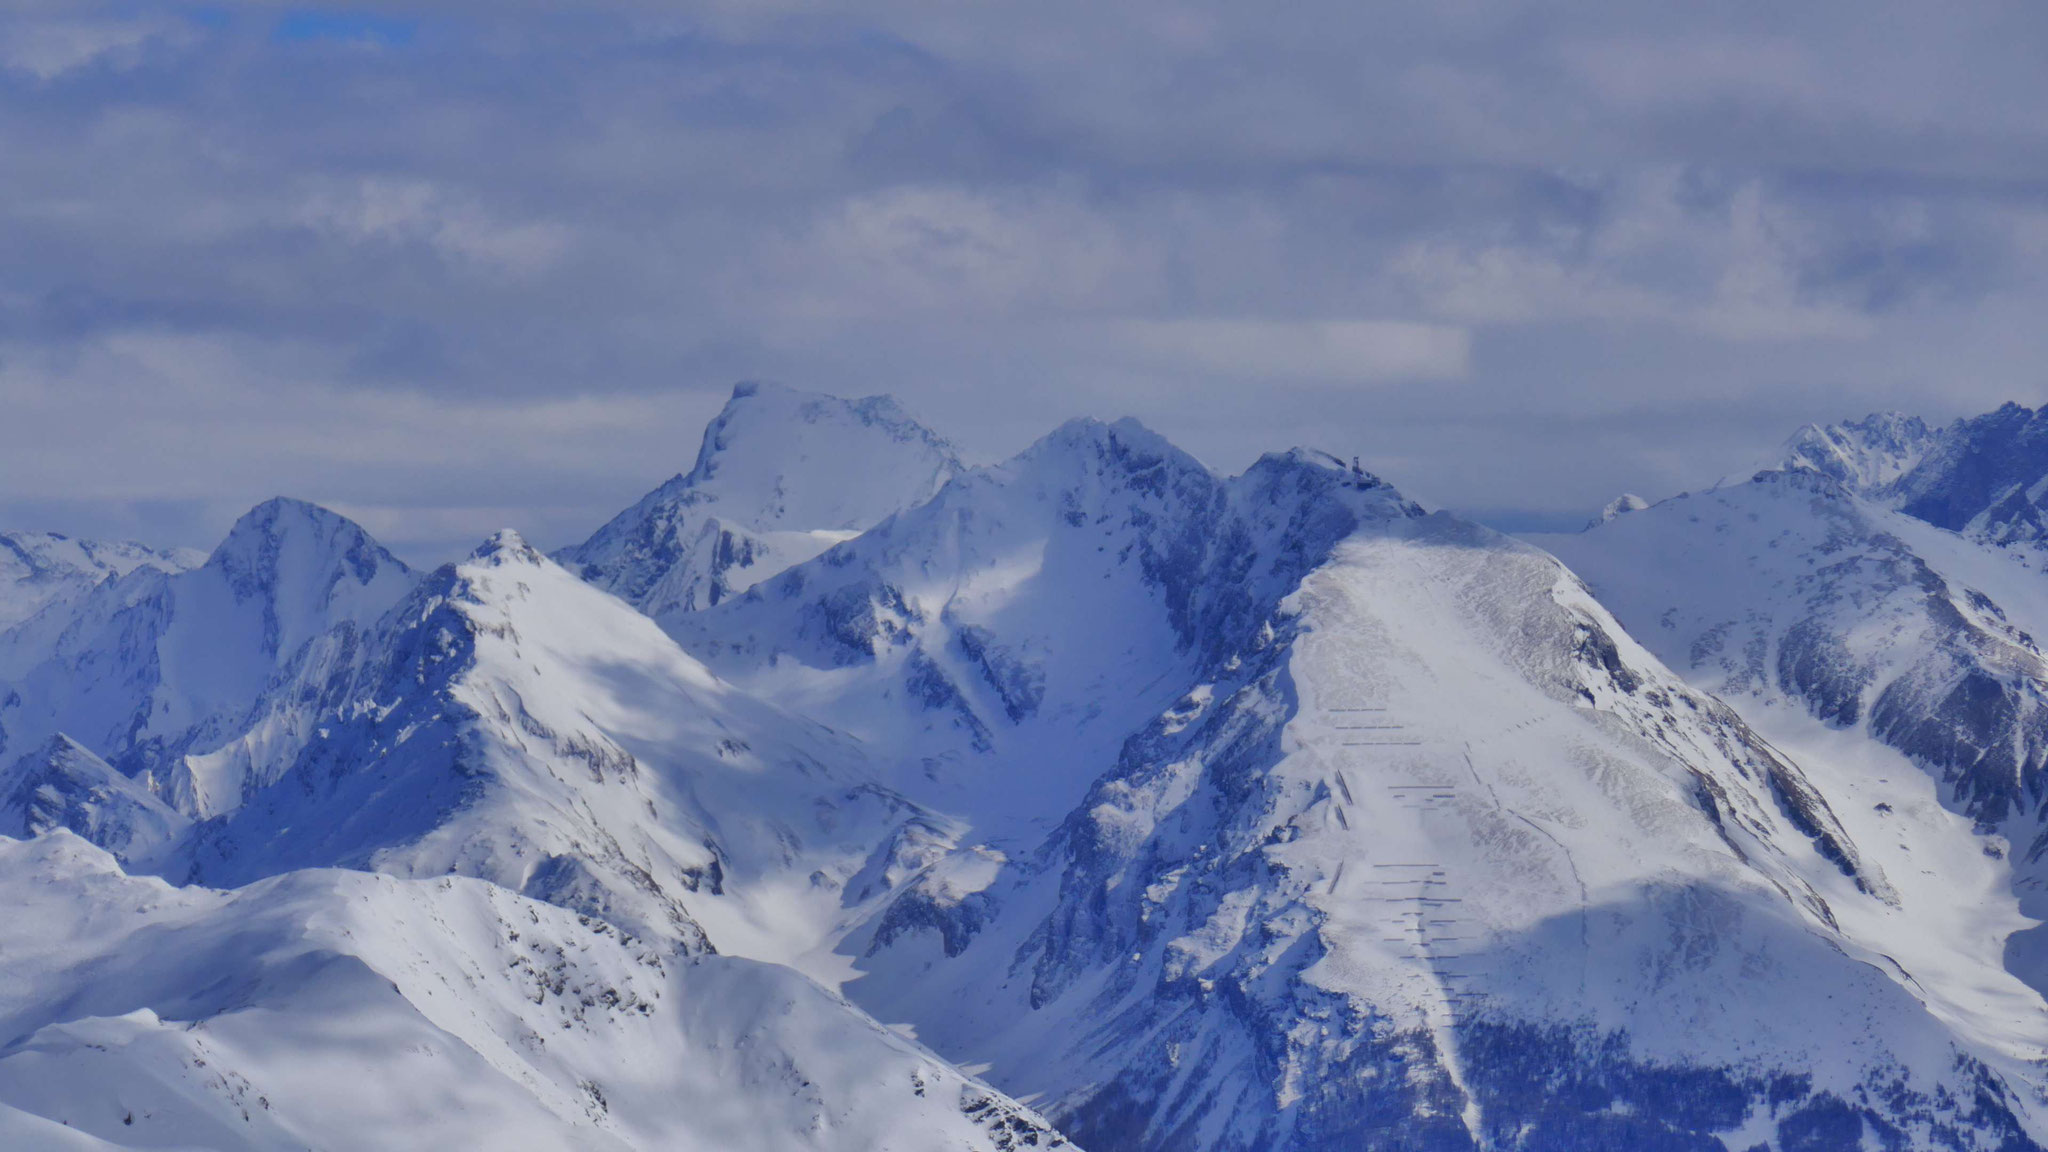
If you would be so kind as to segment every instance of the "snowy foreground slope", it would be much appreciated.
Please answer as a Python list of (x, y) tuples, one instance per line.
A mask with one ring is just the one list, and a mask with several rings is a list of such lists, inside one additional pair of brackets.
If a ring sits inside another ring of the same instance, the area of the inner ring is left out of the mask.
[(1, 953), (8, 959), (0, 1004), (0, 1136), (9, 1148), (402, 1149), (931, 1149), (1049, 1147), (1051, 1139), (1030, 1115), (859, 1016), (787, 968), (723, 956), (682, 957), (586, 918), (472, 879), (407, 880), (335, 870), (296, 871), (228, 893), (125, 875), (111, 857), (65, 832), (25, 843), (0, 839)]
[[(1033, 1148), (1261, 1152), (1373, 1149), (2039, 1149), (2048, 1130), (2043, 1000), (2004, 942), (2028, 939), (2013, 823), (2039, 792), (1960, 752), (1946, 761), (1813, 719), (1802, 694), (1774, 706), (1695, 659), (1625, 595), (1605, 605), (1549, 554), (1408, 501), (1382, 480), (1313, 451), (1270, 455), (1240, 477), (1220, 477), (1138, 424), (1073, 421), (1007, 463), (971, 470), (893, 403), (743, 386), (708, 432), (697, 465), (556, 561), (503, 532), (454, 565), (412, 573), (341, 516), (284, 500), (253, 511), (198, 568), (117, 573), (0, 631), (0, 828), (0, 965), (0, 1142), (30, 1147)], [(1998, 604), (2040, 578), (2003, 553), (1850, 495), (1856, 513), (1910, 520)], [(1982, 669), (2031, 651), (2027, 621), (1954, 594), (1974, 632), (1931, 648)], [(1892, 447), (1845, 433), (1832, 442), (1855, 484), (1896, 484), (1928, 454), (1903, 424)], [(1695, 599), (1778, 636), (1770, 588), (1722, 581)], [(1914, 694), (1921, 733), (1968, 729), (1977, 714), (1933, 689)], [(1621, 505), (1586, 541), (1654, 524), (1666, 506)], [(1944, 615), (1893, 596), (1892, 632)], [(1865, 611), (1876, 593), (1846, 576), (1832, 591)]]

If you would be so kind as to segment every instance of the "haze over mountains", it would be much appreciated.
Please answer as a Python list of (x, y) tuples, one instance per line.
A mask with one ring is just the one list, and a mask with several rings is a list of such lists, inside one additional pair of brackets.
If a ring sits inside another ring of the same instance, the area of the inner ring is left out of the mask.
[(1297, 448), (1222, 477), (1136, 422), (1070, 421), (1006, 463), (973, 469), (897, 404), (745, 384), (709, 428), (694, 466), (552, 559), (506, 531), (460, 562), (416, 573), (340, 515), (286, 499), (254, 509), (207, 558), (42, 537), (0, 537), (0, 837), (0, 958), (0, 1134), (25, 1147), (1050, 1148), (1223, 1152), (1494, 1149), (2039, 1149), (2048, 1138), (2047, 665), (2034, 637), (2048, 635), (2048, 414), (2013, 406), (1939, 430), (1898, 415), (1800, 431), (1777, 468), (1706, 493), (1616, 503), (1583, 533), (1524, 542), (1416, 503), (1345, 457)]

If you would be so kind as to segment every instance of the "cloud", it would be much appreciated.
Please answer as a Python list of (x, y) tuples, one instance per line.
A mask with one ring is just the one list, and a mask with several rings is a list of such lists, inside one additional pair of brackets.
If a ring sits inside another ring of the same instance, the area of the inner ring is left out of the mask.
[(1132, 354), (1148, 364), (1199, 372), (1259, 387), (1279, 379), (1337, 383), (1394, 380), (1430, 380), (1464, 376), (1470, 367), (1470, 335), (1461, 328), (1393, 320), (1264, 321), (1256, 320), (1187, 318), (1163, 321), (1130, 321), (1114, 326), (1113, 335)]
[(1000, 196), (945, 185), (907, 185), (858, 195), (830, 206), (800, 240), (778, 253), (783, 277), (768, 286), (776, 298), (762, 301), (765, 308), (786, 307), (824, 317), (976, 312), (984, 314), (1069, 310), (1108, 304), (1143, 293), (1132, 281), (1148, 278), (1155, 256), (1144, 244), (1070, 195), (1031, 188)]
[[(1805, 280), (1817, 241), (1796, 210), (1771, 198), (1761, 181), (1752, 179), (1720, 194), (1688, 190), (1682, 172), (1664, 168), (1603, 190), (1606, 206), (1583, 223), (1520, 241), (1473, 241), (1435, 237), (1411, 241), (1398, 249), (1389, 266), (1431, 313), (1467, 322), (1523, 325), (1562, 320), (1675, 325), (1743, 341), (1868, 336), (1874, 321), (1856, 302)], [(1900, 227), (1915, 227), (1909, 212)]]
[(371, 177), (314, 192), (303, 201), (295, 215), (296, 221), (347, 241), (396, 244), (421, 243), (443, 256), (480, 265), (491, 271), (536, 276), (558, 261), (574, 243), (574, 229), (549, 220), (506, 221), (479, 203), (422, 180)]
[(1800, 422), (1904, 405), (1941, 419), (2006, 398), (2041, 400), (2048, 240), (2048, 78), (2039, 67), (2048, 18), (2037, 5), (1652, 6), (1465, 1), (1423, 6), (1159, 4), (720, 3), (364, 0), (304, 8), (19, 0), (0, 20), (0, 444), (0, 510), (130, 531), (144, 502), (197, 538), (272, 490), (346, 502), (424, 551), (458, 547), (526, 508), (535, 537), (561, 543), (688, 462), (701, 424), (739, 377), (903, 396), (983, 456), (1006, 454), (1071, 414), (1137, 415), (1226, 467), (1301, 439), (1360, 456), (1423, 497), (1470, 506), (1587, 510), (1623, 488), (1654, 493), (1720, 475)]
[(0, 15), (0, 64), (43, 83), (83, 69), (104, 65), (119, 69), (138, 67), (145, 51), (154, 48), (174, 48), (190, 42), (191, 31), (178, 21), (162, 16), (78, 18), (38, 16), (19, 12), (10, 16)]

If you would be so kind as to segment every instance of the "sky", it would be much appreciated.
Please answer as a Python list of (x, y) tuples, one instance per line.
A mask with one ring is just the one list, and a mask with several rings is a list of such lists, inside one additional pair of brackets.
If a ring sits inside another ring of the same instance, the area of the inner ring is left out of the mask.
[(1761, 466), (1798, 425), (1899, 408), (1941, 421), (2048, 394), (2048, 10), (2038, 3), (1476, 3), (1203, 3), (422, 0), (325, 6), (10, 0), (0, 12), (0, 526), (206, 547), (250, 504), (285, 493), (347, 512), (410, 560), (440, 560), (507, 525), (548, 547), (570, 543), (688, 463), (733, 382), (759, 378), (837, 394), (891, 393), (981, 461), (1005, 457), (1071, 416), (1136, 416), (1223, 472), (1297, 443), (1359, 458), (1415, 498), (1516, 529), (1576, 525), (1622, 490), (1657, 498)]

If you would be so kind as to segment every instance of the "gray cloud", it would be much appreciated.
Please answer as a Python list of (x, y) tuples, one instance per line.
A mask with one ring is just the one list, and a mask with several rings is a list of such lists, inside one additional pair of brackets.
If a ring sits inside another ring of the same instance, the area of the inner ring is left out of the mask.
[(241, 508), (278, 490), (337, 504), (416, 556), (437, 557), (506, 522), (563, 543), (687, 462), (702, 424), (735, 378), (766, 376), (833, 391), (893, 390), (978, 454), (1002, 455), (1073, 413), (1136, 414), (1223, 468), (1300, 440), (1361, 456), (1422, 499), (1520, 517), (1576, 516), (1624, 488), (1657, 495), (1748, 466), (1797, 423), (1897, 405), (1940, 418), (2042, 393), (2048, 240), (2048, 16), (2036, 5), (1549, 5), (1463, 2), (1407, 7), (1122, 4), (504, 3), (327, 6), (15, 3), (0, 25), (0, 523), (206, 541)]

